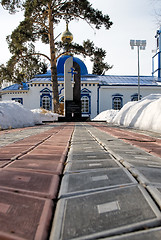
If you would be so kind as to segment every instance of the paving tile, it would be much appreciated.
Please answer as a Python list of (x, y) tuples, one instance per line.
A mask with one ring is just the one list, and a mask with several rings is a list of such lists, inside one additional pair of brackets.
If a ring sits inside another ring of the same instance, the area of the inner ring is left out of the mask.
[(23, 172), (23, 170), (28, 171), (40, 172), (56, 174), (61, 175), (65, 164), (54, 161), (42, 160), (36, 160), (29, 159), (31, 160), (16, 160), (12, 162), (6, 166), (6, 169), (10, 168), (12, 169), (16, 169), (20, 171), (20, 168)]
[(29, 159), (36, 160), (42, 160), (46, 161), (47, 160), (60, 162), (64, 163), (65, 159), (66, 159), (66, 155), (60, 154), (55, 155), (51, 154), (43, 154), (45, 155), (39, 154), (40, 155), (36, 154), (27, 154), (23, 156), (18, 159), (22, 160), (20, 159), (24, 160), (28, 160), (26, 159), (31, 160)]
[(153, 197), (157, 203), (161, 210), (161, 185), (153, 184), (155, 185), (153, 185), (150, 184), (146, 187)]
[(11, 162), (12, 161), (7, 161), (9, 160), (5, 161), (0, 161), (0, 168), (4, 167), (5, 166)]
[(120, 187), (133, 184), (137, 184), (136, 180), (129, 173), (126, 169), (120, 168), (115, 168), (113, 169), (108, 169), (98, 170), (88, 172), (67, 174), (63, 177), (59, 194), (59, 198), (68, 196), (73, 195), (77, 195), (88, 192), (96, 191), (109, 188)]
[(150, 168), (140, 167), (136, 167), (134, 168), (130, 168), (130, 170), (137, 178), (140, 183), (145, 184), (150, 184), (148, 183), (155, 184), (160, 184), (161, 186), (161, 169), (156, 168), (152, 167), (153, 168), (148, 167)]
[(22, 171), (5, 169), (1, 169), (0, 172), (0, 189), (4, 189), (15, 192), (19, 192), (30, 195), (34, 195), (47, 198), (55, 199), (57, 195), (59, 183), (59, 176), (57, 175), (47, 174), (43, 173)]
[(7, 240), (29, 240), (33, 239), (38, 240), (46, 240), (48, 236), (49, 228), (51, 219), (53, 204), (51, 200), (28, 196), (4, 191), (0, 190), (0, 239)]
[(104, 240), (160, 240), (161, 238), (161, 228), (156, 228), (152, 229), (146, 230), (141, 231), (128, 234), (124, 234), (120, 236), (119, 236), (104, 238)]
[(125, 167), (129, 169), (130, 168), (135, 167), (139, 167), (154, 168), (161, 168), (161, 162), (154, 162), (147, 160), (148, 161), (142, 160), (137, 159), (139, 160), (132, 160), (134, 159), (126, 161), (123, 160), (122, 163)]
[(59, 146), (45, 145), (42, 144), (40, 145), (36, 147), (35, 146), (35, 150), (42, 150), (51, 151), (49, 150), (56, 151), (63, 151), (68, 149), (68, 145), (66, 146)]
[(127, 157), (125, 156), (122, 158), (130, 162), (132, 161), (136, 161), (134, 160), (139, 161), (149, 161), (149, 163), (152, 162), (158, 162), (158, 164), (161, 163), (161, 158), (148, 154), (146, 155), (130, 155)]
[(3, 154), (9, 154), (7, 153), (13, 154), (17, 154), (25, 150), (22, 148), (16, 147), (6, 146), (2, 148), (0, 148), (0, 153)]
[(46, 155), (51, 155), (52, 153), (53, 157), (55, 155), (65, 154), (67, 151), (67, 150), (63, 148), (64, 149), (59, 150), (55, 149), (49, 149), (51, 150), (47, 149), (33, 149), (32, 152), (31, 150), (29, 154), (32, 155), (43, 155), (41, 156), (45, 155), (48, 156)]
[(87, 161), (89, 160), (84, 161), (78, 160), (80, 161), (68, 161), (67, 163), (64, 171), (65, 173), (72, 172), (88, 171), (90, 170), (99, 169), (97, 170), (104, 168), (115, 168), (120, 166), (120, 164), (114, 160), (113, 159), (110, 159), (106, 160), (91, 160)]
[(147, 193), (142, 187), (133, 185), (129, 187), (106, 190), (98, 192), (65, 198), (60, 199), (58, 203), (51, 233), (50, 240), (65, 239), (101, 239), (99, 238), (123, 233), (154, 226), (158, 226), (160, 224), (161, 216), (160, 212), (150, 197)]
[(99, 144), (92, 146), (94, 145), (85, 145), (79, 144), (78, 146), (74, 146), (74, 148), (72, 144), (70, 147), (70, 149), (74, 152), (79, 152), (77, 153), (82, 152), (86, 151), (84, 150), (96, 151), (105, 150), (99, 146), (97, 145)]
[(15, 154), (10, 153), (12, 154), (8, 153), (0, 153), (0, 161), (3, 160), (1, 161), (6, 160), (10, 160)]
[(90, 160), (99, 160), (104, 159), (102, 160), (111, 159), (111, 157), (108, 153), (102, 152), (104, 153), (98, 152), (100, 153), (90, 153), (84, 152), (84, 154), (75, 154), (69, 153), (68, 158), (69, 161), (74, 161), (85, 160), (83, 161)]

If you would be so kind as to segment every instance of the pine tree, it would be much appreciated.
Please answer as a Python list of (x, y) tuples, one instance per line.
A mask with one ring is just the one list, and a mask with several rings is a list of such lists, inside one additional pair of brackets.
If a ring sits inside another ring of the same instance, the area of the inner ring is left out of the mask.
[[(83, 42), (83, 45), (71, 43), (63, 43), (57, 40), (57, 38), (54, 34), (54, 28), (59, 24), (61, 20), (69, 21), (82, 19), (95, 28), (99, 29), (103, 26), (108, 30), (112, 24), (108, 15), (103, 15), (101, 11), (93, 8), (89, 1), (85, 0), (8, 0), (1, 0), (1, 5), (12, 14), (20, 10), (24, 11), (24, 19), (7, 39), (10, 51), (12, 55), (11, 59), (8, 61), (6, 65), (1, 65), (0, 72), (1, 78), (7, 77), (13, 81), (21, 82), (25, 79), (30, 79), (33, 75), (39, 71), (39, 73), (44, 73), (47, 67), (45, 63), (41, 61), (43, 56), (50, 61), (51, 69), (51, 78), (53, 94), (53, 100), (54, 112), (59, 112), (59, 96), (58, 92), (57, 69), (56, 64), (58, 57), (59, 57), (66, 52), (70, 51), (70, 54), (81, 54), (84, 56), (89, 56), (94, 64), (93, 74), (103, 74), (105, 70), (112, 68), (108, 64), (103, 62), (106, 55), (106, 53), (103, 49), (95, 47), (93, 42), (89, 40)], [(39, 40), (50, 46), (50, 57), (35, 51), (35, 47), (34, 44)], [(65, 49), (64, 53), (59, 54), (60, 49)]]

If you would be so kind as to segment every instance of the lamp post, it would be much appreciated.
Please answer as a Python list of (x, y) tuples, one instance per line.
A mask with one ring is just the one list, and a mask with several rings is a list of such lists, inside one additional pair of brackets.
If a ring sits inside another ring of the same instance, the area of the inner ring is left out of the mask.
[(130, 40), (130, 43), (131, 49), (134, 49), (135, 45), (137, 47), (138, 59), (138, 102), (140, 99), (140, 69), (139, 54), (140, 54), (139, 50), (145, 50), (146, 44), (146, 40)]

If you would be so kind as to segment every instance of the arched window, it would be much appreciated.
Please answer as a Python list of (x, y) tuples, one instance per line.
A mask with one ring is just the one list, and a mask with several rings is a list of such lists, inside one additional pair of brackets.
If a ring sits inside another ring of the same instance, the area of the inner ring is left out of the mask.
[(50, 97), (48, 96), (43, 96), (42, 99), (42, 106), (41, 107), (47, 110), (50, 110)]
[(23, 106), (23, 98), (12, 98), (13, 101), (14, 99), (14, 101), (22, 104)]
[[(132, 95), (131, 96), (131, 101), (138, 101), (138, 94), (137, 93)], [(140, 100), (142, 98), (141, 94), (140, 96)]]
[(122, 108), (123, 104), (123, 95), (120, 94), (116, 94), (112, 96), (112, 108), (115, 110), (120, 110)]
[(51, 110), (52, 108), (52, 94), (51, 96), (52, 91), (47, 88), (45, 88), (39, 92), (41, 93), (40, 97), (40, 107), (41, 107), (47, 110)]
[(81, 112), (84, 113), (89, 113), (89, 97), (87, 96), (83, 96), (81, 99)]

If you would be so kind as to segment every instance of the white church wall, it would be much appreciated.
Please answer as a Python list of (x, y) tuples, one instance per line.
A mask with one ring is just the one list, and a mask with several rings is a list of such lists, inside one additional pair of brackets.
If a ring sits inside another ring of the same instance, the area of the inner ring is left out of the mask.
[[(138, 87), (136, 86), (130, 86), (126, 87), (118, 86), (104, 86), (100, 88), (99, 93), (99, 113), (106, 110), (111, 109), (112, 109), (113, 106), (112, 101), (114, 95), (122, 97), (122, 103), (124, 106), (127, 102), (131, 101), (132, 95), (133, 95), (137, 94), (138, 90)], [(140, 93), (142, 98), (153, 93), (153, 94), (157, 93), (161, 93), (161, 87), (155, 87), (145, 86), (141, 86), (140, 89)]]
[(24, 105), (24, 101), (25, 103), (28, 95), (28, 92), (17, 92), (11, 93), (13, 92), (9, 92), (2, 95), (2, 100), (5, 101), (11, 100), (15, 98), (18, 99), (22, 99)]
[(50, 90), (51, 90), (51, 88), (50, 83), (44, 83), (38, 84), (40, 83), (33, 83), (35, 84), (30, 85), (32, 84), (29, 85), (30, 90), (29, 88), (28, 99), (28, 100), (25, 104), (26, 107), (31, 110), (31, 109), (35, 109), (40, 108), (40, 101), (41, 91), (46, 88)]
[(97, 83), (95, 86), (91, 86), (87, 88), (91, 91), (91, 113), (90, 117), (91, 119), (95, 117), (97, 114)]

